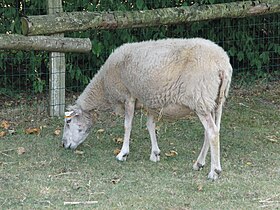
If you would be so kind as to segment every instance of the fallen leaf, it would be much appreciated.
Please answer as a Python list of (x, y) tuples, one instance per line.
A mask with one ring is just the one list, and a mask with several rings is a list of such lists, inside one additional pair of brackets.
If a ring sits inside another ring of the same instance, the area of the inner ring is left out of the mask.
[(203, 186), (204, 185), (200, 184), (197, 186), (197, 190), (201, 192), (202, 190), (203, 192)]
[(0, 133), (0, 138), (5, 136), (7, 133), (8, 132), (2, 131)]
[(164, 154), (168, 157), (174, 157), (178, 155), (178, 153), (174, 150), (170, 150), (170, 152)]
[(105, 129), (99, 129), (95, 132), (100, 133), (104, 133), (105, 131)]
[(54, 131), (54, 135), (59, 136), (61, 132), (61, 129), (57, 129)]
[(25, 133), (28, 134), (35, 134), (39, 135), (41, 131), (41, 129), (39, 128), (27, 128), (26, 130), (25, 128)]
[(10, 127), (10, 123), (7, 121), (5, 120), (1, 122), (1, 127), (5, 129), (8, 129)]
[(119, 154), (121, 150), (118, 148), (116, 148), (113, 153), (114, 153), (115, 156)]
[(21, 155), (25, 153), (26, 151), (24, 147), (18, 147), (17, 150), (18, 155)]
[(114, 142), (118, 144), (122, 144), (123, 142), (123, 138), (119, 137), (115, 138), (114, 137)]
[(75, 150), (74, 153), (80, 155), (84, 154), (84, 152), (80, 150)]

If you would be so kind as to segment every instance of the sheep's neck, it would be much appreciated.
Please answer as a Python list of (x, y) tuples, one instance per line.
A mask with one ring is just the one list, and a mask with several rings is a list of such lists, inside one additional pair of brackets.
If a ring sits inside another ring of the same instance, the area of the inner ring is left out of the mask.
[(102, 78), (100, 74), (97, 74), (91, 81), (87, 86), (83, 92), (79, 97), (76, 103), (85, 111), (100, 110), (100, 111), (108, 109), (108, 103), (105, 98), (104, 95), (104, 89), (103, 76)]

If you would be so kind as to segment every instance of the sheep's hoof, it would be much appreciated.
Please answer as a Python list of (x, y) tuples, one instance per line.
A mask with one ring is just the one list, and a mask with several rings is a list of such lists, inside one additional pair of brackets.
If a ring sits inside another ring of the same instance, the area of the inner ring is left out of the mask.
[(200, 162), (196, 162), (193, 166), (193, 169), (197, 171), (199, 171), (203, 169), (204, 165), (199, 163)]
[(213, 170), (215, 171), (210, 171), (210, 173), (208, 175), (208, 179), (213, 181), (217, 180), (220, 176), (222, 171), (217, 169)]
[(150, 160), (154, 162), (159, 162), (160, 160), (160, 152), (152, 152), (150, 156)]
[(127, 153), (124, 154), (120, 153), (116, 156), (117, 161), (118, 160), (119, 161), (126, 161), (127, 158), (129, 154)]

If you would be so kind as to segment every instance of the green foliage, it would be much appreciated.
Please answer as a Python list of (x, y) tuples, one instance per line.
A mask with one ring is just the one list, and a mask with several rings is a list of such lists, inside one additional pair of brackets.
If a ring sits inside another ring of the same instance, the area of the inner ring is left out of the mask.
[(30, 93), (32, 91), (36, 93), (41, 93), (46, 87), (48, 79), (47, 75), (47, 71), (48, 59), (47, 54), (42, 52), (28, 52), (28, 53), (20, 51), (10, 51), (12, 52), (0, 53), (0, 72), (1, 78), (0, 76), (1, 87), (8, 89), (27, 91)]
[[(227, 51), (231, 58), (231, 62), (234, 68), (234, 75), (240, 83), (262, 79), (279, 79), (280, 34), (279, 27), (279, 14), (264, 16), (240, 19), (224, 19), (168, 26), (153, 27), (136, 29), (108, 30), (94, 30), (90, 31), (66, 33), (65, 36), (72, 37), (88, 37), (92, 40), (93, 48), (91, 53), (87, 54), (82, 54), (66, 53), (66, 73), (67, 88), (74, 90), (82, 90), (96, 72), (103, 64), (110, 53), (117, 47), (126, 42), (131, 42), (154, 39), (160, 39), (170, 37), (188, 38), (193, 37), (203, 37), (214, 41), (220, 45)], [(48, 55), (45, 53), (21, 52), (0, 52), (0, 84), (15, 89), (31, 88), (36, 92), (41, 92), (48, 88), (48, 67)], [(68, 0), (63, 2), (63, 8), (65, 12), (76, 11), (110, 11), (119, 10), (123, 11), (153, 9), (160, 8), (186, 6), (206, 4), (225, 3), (229, 3), (229, 0), (157, 0), (153, 1), (141, 0), (132, 0), (118, 1), (108, 0), (104, 1), (92, 0)], [(33, 15), (46, 14), (46, 1), (24, 0), (4, 0), (4, 2), (0, 2), (0, 14), (4, 14), (0, 17), (0, 33), (21, 33), (20, 20), (20, 15)]]
[[(0, 51), (0, 89), (3, 84), (3, 88), (8, 89), (28, 91), (32, 90), (37, 93), (41, 93), (46, 87), (48, 79), (46, 76), (47, 64), (47, 60), (46, 53), (40, 52), (7, 51), (7, 52)], [(14, 33), (21, 34), (21, 30), (20, 15), (33, 15), (46, 14), (46, 2), (25, 0), (5, 0), (0, 2), (0, 33), (8, 33), (10, 34)]]

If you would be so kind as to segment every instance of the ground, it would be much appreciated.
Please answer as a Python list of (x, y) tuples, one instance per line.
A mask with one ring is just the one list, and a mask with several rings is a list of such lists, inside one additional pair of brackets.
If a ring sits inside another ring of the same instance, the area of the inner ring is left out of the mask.
[[(168, 122), (158, 122), (157, 127), (159, 143), (162, 153), (160, 163), (149, 162), (150, 146), (150, 141), (145, 125), (145, 113), (138, 111), (133, 126), (130, 156), (126, 162), (119, 162), (114, 158), (116, 149), (120, 148), (123, 132), (123, 118), (107, 114), (102, 115), (86, 141), (74, 151), (66, 150), (61, 147), (61, 130), (63, 126), (63, 118), (48, 118), (44, 113), (44, 109), (38, 108), (40, 104), (34, 108), (21, 106), (8, 106), (2, 108), (0, 120), (1, 124), (0, 132), (5, 132), (5, 136), (0, 137), (0, 209), (103, 209), (237, 209), (280, 209), (280, 157), (280, 84), (274, 83), (249, 87), (237, 88), (233, 86), (225, 107), (222, 121), (221, 134), (221, 161), (223, 170), (221, 178), (214, 182), (207, 180), (207, 175), (210, 169), (210, 158), (208, 153), (207, 164), (201, 172), (193, 171), (192, 166), (198, 155), (203, 141), (203, 130), (198, 119), (194, 117), (186, 121)], [(77, 204), (63, 202), (82, 202)], [(84, 203), (88, 201), (97, 201), (93, 203)]]

